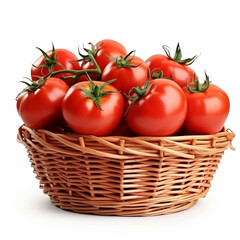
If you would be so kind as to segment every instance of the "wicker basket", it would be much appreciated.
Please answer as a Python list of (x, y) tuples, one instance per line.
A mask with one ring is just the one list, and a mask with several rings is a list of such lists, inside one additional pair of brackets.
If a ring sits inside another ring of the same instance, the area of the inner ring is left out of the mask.
[(231, 144), (235, 134), (229, 130), (225, 130), (215, 135), (156, 137), (124, 137), (110, 136), (106, 137), (84, 136), (77, 134), (58, 134), (41, 129), (33, 131), (24, 125), (19, 128), (18, 141), (24, 144), (27, 149), (32, 166), (40, 182), (40, 186), (55, 205), (63, 209), (81, 213), (90, 213), (102, 215), (141, 216), (150, 216), (171, 213), (186, 209), (194, 205), (199, 199), (205, 196), (209, 189), (211, 181), (224, 152)]

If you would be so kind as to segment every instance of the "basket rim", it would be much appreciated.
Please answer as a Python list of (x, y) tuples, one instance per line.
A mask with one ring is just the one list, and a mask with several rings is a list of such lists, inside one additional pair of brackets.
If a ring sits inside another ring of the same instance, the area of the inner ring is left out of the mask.
[(79, 137), (88, 138), (98, 139), (99, 138), (106, 140), (117, 139), (125, 139), (123, 140), (134, 139), (144, 140), (146, 141), (151, 139), (152, 140), (167, 140), (165, 139), (174, 140), (172, 141), (177, 140), (186, 139), (184, 140), (193, 139), (199, 139), (208, 138), (219, 137), (227, 134), (229, 135), (228, 139), (232, 141), (235, 136), (235, 133), (229, 128), (222, 127), (224, 128), (219, 132), (215, 134), (205, 134), (193, 135), (195, 134), (187, 135), (181, 135), (161, 136), (123, 136), (113, 135), (105, 136), (85, 135), (74, 132), (58, 133), (45, 129), (32, 129), (27, 126), (24, 124), (19, 127), (19, 130), (23, 128), (24, 128), (33, 132), (44, 133), (48, 133), (61, 136), (69, 136), (79, 138)]
[[(229, 147), (233, 150), (236, 149), (231, 145), (235, 134), (230, 130), (224, 128), (223, 131), (213, 135), (200, 135), (180, 136), (158, 137), (138, 136), (134, 137), (116, 136), (109, 136), (101, 137), (90, 135), (83, 135), (76, 133), (69, 133), (65, 134), (61, 133), (54, 133), (48, 130), (42, 129), (33, 130), (23, 124), (19, 129), (17, 140), (18, 141), (26, 146), (25, 140), (31, 135), (44, 146), (48, 148), (54, 149), (54, 151), (62, 152), (64, 150), (58, 147), (51, 145), (46, 142), (46, 135), (53, 138), (62, 144), (70, 146), (71, 148), (84, 153), (90, 153), (98, 155), (98, 156), (107, 157), (118, 159), (124, 159), (127, 157), (122, 154), (125, 153), (135, 155), (139, 155), (147, 157), (156, 157), (156, 154), (147, 153), (143, 150), (124, 146), (127, 141), (141, 146), (156, 150), (160, 153), (163, 152), (176, 156), (191, 159), (195, 158), (195, 153), (203, 153), (211, 155), (216, 154)], [(87, 147), (84, 142), (87, 141), (94, 141), (118, 152), (117, 154), (107, 153)], [(205, 140), (211, 141), (211, 147), (206, 147), (194, 144), (199, 141), (203, 141)], [(214, 145), (216, 140), (221, 138), (225, 139), (225, 145), (215, 148)], [(160, 143), (167, 143), (176, 146), (181, 149), (180, 151), (175, 149), (164, 146)], [(31, 144), (31, 139), (26, 141)], [(185, 143), (190, 141), (191, 144)]]

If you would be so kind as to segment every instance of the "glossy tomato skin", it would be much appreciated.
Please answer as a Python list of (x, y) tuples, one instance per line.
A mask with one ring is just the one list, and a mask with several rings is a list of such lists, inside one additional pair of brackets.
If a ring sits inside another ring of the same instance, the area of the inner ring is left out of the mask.
[[(55, 65), (53, 69), (53, 71), (57, 71), (66, 69), (69, 70), (81, 70), (79, 63), (75, 61), (78, 60), (78, 59), (76, 55), (70, 51), (65, 49), (56, 49), (55, 51), (57, 58), (56, 56), (56, 61), (62, 65)], [(33, 81), (37, 81), (39, 78), (35, 76), (43, 76), (47, 75), (49, 72), (48, 67), (40, 68), (37, 67), (46, 63), (43, 55), (42, 55), (34, 62), (32, 67), (31, 70), (31, 76)], [(53, 77), (59, 78), (68, 76), (72, 76), (74, 74), (68, 73), (61, 73), (63, 74), (58, 74)], [(70, 87), (72, 84), (72, 79), (64, 79), (64, 80)], [(52, 50), (51, 50), (45, 53), (49, 56), (51, 57), (52, 53)]]
[[(124, 109), (124, 101), (122, 96), (119, 92), (111, 93), (106, 95), (100, 99), (100, 104), (102, 111), (96, 105), (91, 98), (87, 98), (84, 92), (76, 86), (81, 86), (85, 88), (89, 89), (90, 82), (86, 81), (77, 83), (70, 88), (68, 92), (63, 101), (62, 108), (63, 116), (67, 124), (76, 132), (83, 134), (99, 136), (109, 135), (110, 133), (114, 131), (119, 124), (122, 118)], [(118, 91), (113, 86), (108, 85), (103, 88), (103, 91)], [(94, 81), (93, 80), (94, 84), (101, 85), (103, 82)]]
[[(108, 56), (116, 57), (121, 55), (124, 56), (128, 53), (127, 52), (124, 46), (120, 43), (116, 41), (109, 39), (105, 39), (95, 44), (94, 48), (97, 49), (95, 54), (94, 57), (101, 70), (103, 71), (106, 66), (112, 61)], [(96, 68), (94, 64), (90, 61), (82, 61), (81, 65), (81, 69), (84, 70), (90, 69), (94, 69)], [(78, 79), (77, 82), (86, 81), (86, 79), (85, 75), (81, 75)], [(94, 80), (99, 80), (96, 74), (89, 74), (91, 79)]]
[(114, 40), (110, 39), (106, 39), (102, 40), (96, 43), (96, 46), (106, 48), (113, 48), (118, 50), (121, 51), (125, 52), (126, 50), (124, 46), (120, 43)]
[[(82, 61), (81, 64), (81, 70), (96, 69), (95, 65), (90, 61)], [(87, 79), (85, 74), (81, 75), (80, 75), (76, 82), (76, 83), (79, 82), (86, 81)], [(98, 80), (98, 78), (96, 74), (87, 74), (90, 76), (91, 80)]]
[[(111, 84), (123, 93), (128, 94), (129, 92), (133, 87), (142, 86), (146, 83), (148, 67), (146, 63), (140, 58), (134, 55), (133, 59), (130, 64), (138, 67), (133, 68), (129, 67), (120, 67), (120, 69), (114, 61), (113, 61), (106, 66), (102, 73), (101, 80), (105, 82), (110, 80), (113, 79), (117, 79)], [(132, 59), (132, 56), (128, 57)]]
[[(174, 82), (170, 80), (164, 79), (156, 79), (151, 81), (152, 85), (150, 89), (146, 95), (142, 98), (135, 102), (135, 103), (129, 110), (126, 115), (126, 121), (128, 125), (132, 131), (139, 135), (156, 136), (167, 136), (172, 135), (178, 131), (181, 127), (183, 123), (187, 113), (187, 104), (186, 97), (184, 93), (180, 87)], [(128, 107), (132, 100), (129, 99), (126, 107)]]
[(61, 109), (63, 99), (67, 92), (69, 87), (65, 82), (60, 79), (56, 78), (49, 78), (45, 80), (45, 84), (33, 92), (25, 92), (20, 95), (17, 100), (17, 110), (24, 123), (29, 127), (33, 129), (42, 128), (47, 128), (54, 124), (56, 124), (62, 120), (62, 116)]
[(226, 93), (220, 88), (214, 84), (210, 84), (209, 88), (204, 92), (191, 93), (186, 87), (182, 89), (186, 94), (188, 106), (188, 112), (185, 121), (183, 125), (183, 131), (188, 134), (215, 134), (222, 130), (223, 127), (229, 113), (230, 107), (230, 102), (228, 97)]
[(120, 43), (113, 40), (108, 39), (104, 39), (106, 40), (99, 41), (96, 45), (98, 49), (95, 56), (94, 56), (96, 61), (98, 64), (101, 70), (103, 71), (107, 64), (111, 62), (113, 61), (106, 55), (108, 55), (114, 57), (120, 56), (120, 55), (124, 56), (127, 55), (127, 52), (124, 46)]
[(173, 80), (175, 82), (181, 87), (182, 87), (186, 86), (186, 82), (190, 83), (193, 81), (194, 73), (195, 75), (195, 79), (197, 79), (197, 77), (195, 73), (191, 68), (183, 64), (177, 62), (164, 55), (158, 54), (149, 57), (146, 61), (151, 73), (154, 69), (157, 69), (157, 71), (163, 71), (163, 78), (169, 78)]

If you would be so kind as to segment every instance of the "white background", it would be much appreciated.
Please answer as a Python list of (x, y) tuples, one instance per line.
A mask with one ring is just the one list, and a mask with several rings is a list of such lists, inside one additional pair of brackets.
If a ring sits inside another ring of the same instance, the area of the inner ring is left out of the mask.
[[(27, 240), (52, 239), (127, 239), (135, 240), (148, 239), (204, 239), (240, 239), (239, 220), (240, 213), (239, 194), (240, 171), (239, 136), (239, 99), (240, 41), (239, 28), (240, 20), (238, 0), (218, 1), (188, 1), (184, 0), (178, 1), (169, 0), (165, 1), (109, 1), (81, 1), (77, 0), (57, 1), (0, 0), (1, 4), (0, 8), (1, 12), (0, 53), (1, 60), (0, 69), (0, 102), (1, 106), (0, 115), (0, 130), (1, 151), (0, 182), (1, 186), (0, 201), (1, 210), (0, 215), (3, 222), (0, 226), (1, 239), (5, 240), (22, 239)], [(50, 50), (52, 41), (56, 48), (66, 48), (77, 54), (77, 46), (91, 42), (95, 43), (106, 38), (114, 39), (125, 45), (128, 51), (136, 49), (136, 55), (144, 59), (156, 53), (163, 53), (161, 46), (166, 44), (173, 50), (179, 41), (185, 58), (197, 54), (201, 54), (192, 67), (203, 81), (205, 69), (212, 82), (222, 88), (228, 93), (231, 103), (231, 111), (225, 126), (231, 128), (237, 134), (233, 144), (238, 151), (227, 150), (212, 181), (212, 186), (206, 198), (202, 199), (193, 207), (188, 210), (173, 214), (154, 217), (107, 217), (79, 214), (63, 211), (53, 206), (48, 198), (38, 187), (38, 181), (32, 171), (24, 147), (16, 142), (17, 129), (22, 123), (16, 112), (15, 97), (23, 87), (19, 82), (25, 76), (29, 77), (31, 64), (39, 57), (39, 52), (35, 47), (37, 46), (45, 50)]]

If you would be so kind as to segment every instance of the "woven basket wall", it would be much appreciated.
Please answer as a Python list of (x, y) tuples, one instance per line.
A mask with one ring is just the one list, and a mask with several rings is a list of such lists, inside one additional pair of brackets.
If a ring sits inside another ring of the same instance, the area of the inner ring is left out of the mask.
[(235, 135), (230, 131), (223, 131), (215, 135), (183, 136), (159, 137), (118, 137), (112, 136), (106, 137), (84, 136), (77, 134), (58, 134), (43, 130), (32, 130), (23, 125), (19, 128), (18, 141), (24, 144), (27, 149), (32, 166), (40, 182), (40, 186), (55, 205), (63, 209), (81, 213), (90, 213), (102, 215), (141, 216), (150, 216), (171, 213), (186, 209), (192, 206), (201, 198), (205, 196), (209, 189), (211, 181), (225, 150), (230, 146)]

